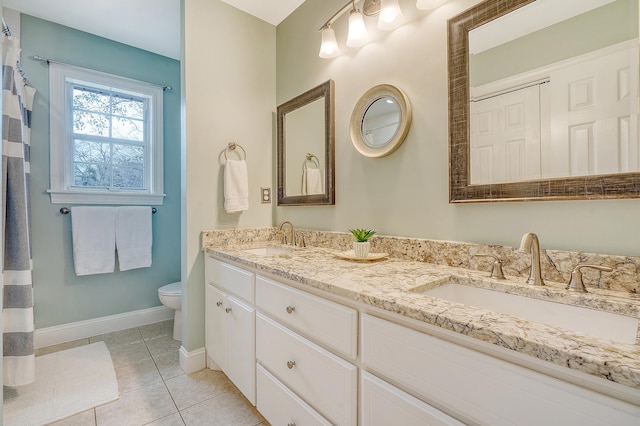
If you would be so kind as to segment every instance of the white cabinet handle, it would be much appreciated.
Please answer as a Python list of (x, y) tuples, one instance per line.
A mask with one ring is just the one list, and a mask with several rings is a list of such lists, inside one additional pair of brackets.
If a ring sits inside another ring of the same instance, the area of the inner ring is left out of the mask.
[(225, 310), (226, 313), (229, 313), (233, 310), (229, 307), (227, 307)]
[(217, 307), (221, 307), (222, 306), (222, 302), (221, 301), (217, 301), (216, 304)]
[(293, 306), (287, 306), (286, 310), (288, 314), (292, 314), (295, 310), (295, 307)]
[(296, 365), (295, 361), (289, 361), (287, 363), (287, 367), (290, 369), (294, 369), (292, 368)]

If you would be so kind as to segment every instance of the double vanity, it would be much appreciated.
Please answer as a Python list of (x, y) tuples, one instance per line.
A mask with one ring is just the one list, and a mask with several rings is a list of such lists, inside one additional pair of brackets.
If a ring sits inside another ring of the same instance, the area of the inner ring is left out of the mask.
[[(334, 255), (349, 247), (349, 234), (301, 230), (296, 241), (305, 241), (306, 248), (281, 244), (282, 232), (274, 228), (202, 232), (205, 253), (206, 331), (207, 366), (223, 371), (272, 425), (334, 424), (338, 425), (511, 424), (637, 424), (640, 420), (640, 346), (638, 342), (640, 299), (634, 293), (634, 277), (623, 272), (584, 271), (588, 293), (566, 291), (567, 281), (553, 279), (561, 273), (568, 276), (575, 265), (566, 265), (572, 254), (546, 252), (542, 264), (545, 287), (527, 284), (531, 255), (518, 253), (513, 248), (388, 237), (374, 237), (373, 251), (391, 253), (389, 258), (372, 262), (341, 260)], [(486, 252), (503, 259), (506, 279), (490, 276), (493, 260), (478, 257)], [(629, 260), (575, 254), (581, 259), (629, 265)], [(630, 291), (619, 291), (619, 286), (631, 285)]]

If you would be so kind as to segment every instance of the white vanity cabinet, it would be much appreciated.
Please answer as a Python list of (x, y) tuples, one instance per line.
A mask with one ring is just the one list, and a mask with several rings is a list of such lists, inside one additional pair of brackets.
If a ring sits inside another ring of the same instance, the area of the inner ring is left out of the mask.
[(372, 426), (400, 425), (405, 426), (442, 426), (446, 425), (457, 426), (463, 426), (463, 424), (433, 407), (393, 386), (370, 373), (362, 370), (360, 384), (360, 419), (361, 425)]
[(361, 360), (363, 369), (399, 384), (414, 394), (453, 415), (465, 423), (489, 425), (532, 425), (549, 424), (612, 425), (639, 425), (640, 407), (610, 397), (593, 391), (432, 336), (364, 313), (361, 317)]
[(358, 370), (356, 366), (342, 357), (357, 358), (357, 311), (313, 295), (303, 292), (266, 278), (258, 276), (256, 280), (256, 356), (259, 364), (257, 406), (266, 419), (273, 424), (281, 424), (281, 418), (274, 414), (272, 389), (280, 388), (280, 393), (290, 395), (282, 409), (292, 411), (279, 414), (289, 419), (304, 413), (315, 420), (308, 423), (287, 420), (293, 424), (312, 424), (357, 425), (357, 386)]
[[(256, 401), (255, 326), (255, 310), (253, 303), (255, 284), (255, 274), (227, 264), (206, 256), (205, 265), (205, 277), (206, 281), (205, 292), (206, 300), (205, 309), (206, 349), (207, 357), (221, 369), (253, 405)], [(209, 361), (209, 367), (213, 367)]]

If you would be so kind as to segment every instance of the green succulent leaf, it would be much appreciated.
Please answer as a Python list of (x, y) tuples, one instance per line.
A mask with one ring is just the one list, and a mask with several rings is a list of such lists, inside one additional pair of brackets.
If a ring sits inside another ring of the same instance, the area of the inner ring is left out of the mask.
[(349, 230), (356, 239), (356, 241), (361, 242), (365, 242), (369, 240), (377, 231), (370, 229), (349, 229)]

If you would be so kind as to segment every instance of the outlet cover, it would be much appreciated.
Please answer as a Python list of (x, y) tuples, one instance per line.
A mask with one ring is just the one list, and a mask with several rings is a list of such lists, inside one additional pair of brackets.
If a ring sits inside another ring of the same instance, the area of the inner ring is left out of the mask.
[(264, 204), (269, 204), (271, 201), (271, 189), (269, 188), (262, 187), (261, 190), (261, 203)]

